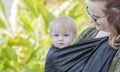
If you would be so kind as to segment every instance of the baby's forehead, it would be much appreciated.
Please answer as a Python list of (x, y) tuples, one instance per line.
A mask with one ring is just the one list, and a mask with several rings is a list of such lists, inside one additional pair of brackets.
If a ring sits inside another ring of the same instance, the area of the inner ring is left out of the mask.
[(61, 32), (69, 32), (74, 30), (75, 29), (68, 26), (62, 26), (60, 27), (54, 27), (53, 26), (52, 31)]
[(65, 33), (74, 32), (74, 29), (73, 28), (65, 27), (57, 27), (59, 28), (54, 27), (51, 31), (53, 32), (60, 33)]
[(74, 24), (66, 23), (57, 23), (53, 25), (52, 28), (54, 29), (65, 30), (65, 29), (69, 30), (75, 28), (75, 25)]

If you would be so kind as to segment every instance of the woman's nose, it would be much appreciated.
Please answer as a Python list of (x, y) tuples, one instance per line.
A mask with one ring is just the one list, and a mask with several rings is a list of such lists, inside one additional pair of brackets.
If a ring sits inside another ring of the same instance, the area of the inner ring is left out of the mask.
[(90, 19), (90, 23), (95, 23), (95, 20), (94, 22), (93, 18), (90, 17), (89, 21)]

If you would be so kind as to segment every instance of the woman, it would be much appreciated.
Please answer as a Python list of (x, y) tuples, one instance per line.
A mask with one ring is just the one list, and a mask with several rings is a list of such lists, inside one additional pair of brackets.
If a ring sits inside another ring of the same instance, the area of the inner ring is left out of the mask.
[(120, 31), (120, 1), (118, 0), (88, 0), (87, 3), (87, 11), (91, 18), (91, 22), (95, 23), (94, 24), (94, 26), (90, 27), (84, 31), (83, 32), (80, 36), (78, 40), (75, 42), (77, 42), (75, 45), (69, 46), (63, 49), (59, 49), (55, 47), (52, 47), (52, 49), (50, 49), (47, 57), (46, 68), (45, 72), (108, 72), (109, 69), (109, 72), (120, 72), (119, 67), (120, 69), (120, 48), (119, 50), (120, 42), (120, 35), (119, 37)]
[(87, 6), (87, 11), (89, 15), (91, 18), (91, 22), (94, 23), (95, 27), (94, 26), (90, 27), (83, 32), (78, 39), (77, 42), (80, 42), (82, 40), (86, 40), (96, 38), (107, 36), (109, 36), (109, 44), (112, 48), (117, 49), (118, 49), (117, 53), (116, 54), (113, 59), (113, 60), (109, 69), (109, 72), (120, 72), (120, 0), (88, 0), (87, 2), (88, 8)]

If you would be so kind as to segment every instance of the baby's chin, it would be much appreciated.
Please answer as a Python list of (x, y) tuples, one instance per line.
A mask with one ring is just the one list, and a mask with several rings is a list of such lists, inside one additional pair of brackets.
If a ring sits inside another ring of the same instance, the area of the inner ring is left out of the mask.
[(59, 46), (57, 47), (61, 49), (67, 47), (65, 46)]
[(64, 48), (65, 48), (70, 45), (65, 45), (67, 46), (64, 45), (62, 46), (55, 46), (61, 49)]

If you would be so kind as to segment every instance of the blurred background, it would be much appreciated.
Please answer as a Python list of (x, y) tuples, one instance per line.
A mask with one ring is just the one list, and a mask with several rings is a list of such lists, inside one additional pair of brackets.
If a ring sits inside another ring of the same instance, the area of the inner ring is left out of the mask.
[(44, 62), (45, 64), (46, 55), (52, 43), (49, 34), (49, 22), (55, 18), (59, 16), (66, 15), (72, 17), (75, 21), (77, 25), (77, 31), (78, 37), (80, 34), (89, 24), (88, 16), (86, 12), (86, 5), (85, 0), (0, 0), (0, 72), (44, 72)]

